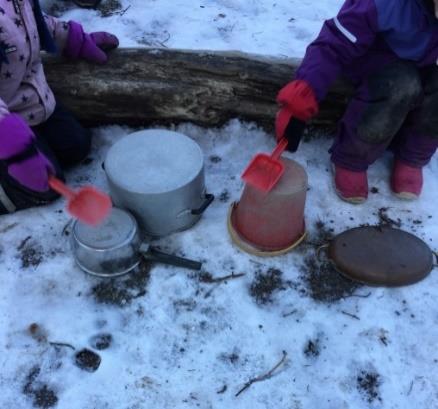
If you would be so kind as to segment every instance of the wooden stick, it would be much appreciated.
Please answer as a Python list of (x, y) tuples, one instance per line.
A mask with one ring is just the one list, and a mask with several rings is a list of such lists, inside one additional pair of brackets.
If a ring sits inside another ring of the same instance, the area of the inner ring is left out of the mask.
[(283, 350), (283, 355), (280, 361), (268, 372), (255, 378), (249, 380), (235, 395), (235, 397), (237, 397), (247, 389), (254, 383), (264, 381), (270, 378), (271, 378), (274, 373), (280, 366), (284, 364), (285, 361), (287, 356), (287, 352)]

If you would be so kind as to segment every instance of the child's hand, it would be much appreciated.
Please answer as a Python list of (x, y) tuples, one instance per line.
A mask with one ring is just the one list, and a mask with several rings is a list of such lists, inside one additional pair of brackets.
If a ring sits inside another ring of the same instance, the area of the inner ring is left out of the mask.
[(304, 130), (305, 122), (317, 114), (319, 109), (317, 100), (312, 89), (305, 81), (300, 80), (296, 80), (289, 83), (281, 89), (277, 97), (277, 101), (281, 107), (276, 117), (275, 127), (277, 140), (285, 137), (289, 140), (288, 150), (295, 151), (297, 148), (302, 134)]
[(87, 61), (102, 64), (106, 63), (108, 58), (106, 54), (107, 51), (117, 48), (119, 44), (117, 37), (107, 32), (97, 32), (89, 34), (84, 32), (82, 26), (76, 22), (70, 21), (69, 24), (69, 33), (64, 53), (65, 56), (72, 59), (83, 59)]
[(35, 144), (35, 137), (31, 129), (25, 121), (18, 114), (7, 114), (0, 122), (0, 160), (6, 168), (8, 174), (15, 182), (28, 189), (37, 192), (44, 192), (49, 190), (48, 179), (49, 174), (55, 174), (55, 169), (47, 157), (38, 150)]

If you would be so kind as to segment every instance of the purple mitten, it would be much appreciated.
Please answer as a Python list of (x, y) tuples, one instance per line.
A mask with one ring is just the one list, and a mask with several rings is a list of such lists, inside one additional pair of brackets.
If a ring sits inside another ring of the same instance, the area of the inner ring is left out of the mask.
[(89, 34), (85, 33), (82, 26), (74, 21), (69, 21), (69, 32), (66, 45), (64, 49), (64, 56), (71, 59), (83, 59), (87, 61), (102, 64), (106, 62), (108, 58), (105, 52), (118, 47), (119, 42), (116, 36), (106, 32), (97, 32)]
[(7, 170), (9, 175), (17, 182), (28, 189), (39, 192), (44, 192), (49, 190), (48, 181), (48, 175), (51, 173), (55, 174), (55, 170), (53, 166), (50, 162), (34, 145), (35, 137), (32, 131), (25, 121), (18, 114), (7, 114), (0, 122), (0, 160), (4, 160), (7, 164)]

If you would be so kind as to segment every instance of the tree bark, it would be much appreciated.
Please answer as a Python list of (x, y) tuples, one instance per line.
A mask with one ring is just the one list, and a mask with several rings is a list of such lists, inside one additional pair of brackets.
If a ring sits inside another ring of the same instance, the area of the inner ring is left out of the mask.
[[(134, 126), (155, 123), (175, 123), (187, 121), (204, 126), (219, 126), (233, 117), (254, 122), (271, 130), (278, 107), (274, 99), (280, 88), (292, 79), (301, 60), (289, 60), (232, 52), (199, 51), (167, 49), (125, 49), (112, 51), (108, 63), (100, 66), (81, 62), (73, 62), (48, 56), (44, 57), (45, 72), (56, 97), (66, 105), (83, 122), (91, 125), (121, 123)], [(333, 125), (341, 116), (349, 95), (349, 88), (343, 82), (336, 84), (321, 107), (320, 113), (312, 124), (328, 126)]]

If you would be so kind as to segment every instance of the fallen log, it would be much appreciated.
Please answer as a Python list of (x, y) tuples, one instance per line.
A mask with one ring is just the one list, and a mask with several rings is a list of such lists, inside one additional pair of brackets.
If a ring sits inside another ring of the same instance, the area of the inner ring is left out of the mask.
[[(66, 60), (45, 56), (44, 61), (47, 78), (58, 99), (71, 109), (81, 121), (91, 125), (121, 123), (134, 126), (155, 123), (175, 123), (187, 121), (204, 126), (218, 126), (232, 118), (254, 121), (267, 129), (272, 129), (277, 106), (275, 99), (278, 90), (292, 78), (301, 60), (289, 60), (232, 52), (199, 51), (168, 49), (137, 49), (122, 48), (112, 52), (108, 63), (102, 66), (89, 64), (83, 62), (73, 63)], [(339, 82), (329, 94), (313, 124), (328, 126), (333, 125), (342, 114), (349, 94), (347, 85)]]

